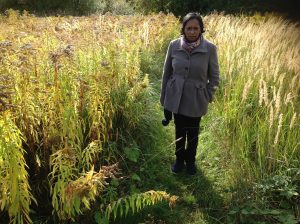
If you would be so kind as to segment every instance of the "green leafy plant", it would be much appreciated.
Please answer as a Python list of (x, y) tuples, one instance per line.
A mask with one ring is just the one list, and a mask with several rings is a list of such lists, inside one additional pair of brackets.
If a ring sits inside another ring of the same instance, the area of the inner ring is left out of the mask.
[(136, 163), (138, 160), (140, 154), (140, 150), (138, 148), (134, 147), (126, 147), (124, 150), (124, 152), (127, 158), (131, 161)]
[(300, 169), (292, 169), (287, 173), (290, 175), (275, 175), (267, 178), (256, 184), (253, 188), (251, 197), (248, 197), (246, 202), (239, 206), (230, 210), (229, 215), (229, 221), (238, 220), (242, 223), (253, 222), (262, 221), (260, 222), (275, 223), (284, 223), (295, 224), (299, 221), (298, 217), (299, 213), (299, 203), (300, 199), (299, 194), (299, 186), (296, 185), (297, 181), (297, 177), (299, 177)]
[(11, 114), (8, 112), (0, 115), (0, 185), (0, 211), (7, 210), (9, 215), (11, 223), (18, 224), (31, 223), (31, 219), (29, 214), (31, 201), (36, 202), (30, 191), (31, 190), (29, 185), (27, 168), (24, 156), (25, 152), (22, 146), (22, 135), (19, 129), (15, 125)]

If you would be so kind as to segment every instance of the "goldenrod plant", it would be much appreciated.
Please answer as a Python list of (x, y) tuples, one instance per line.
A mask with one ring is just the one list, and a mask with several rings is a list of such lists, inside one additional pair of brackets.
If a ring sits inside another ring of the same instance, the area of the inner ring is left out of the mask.
[[(117, 167), (113, 165), (120, 160), (120, 151), (131, 144), (124, 134), (137, 130), (143, 116), (151, 106), (149, 102), (150, 89), (148, 76), (141, 71), (141, 52), (145, 50), (153, 52), (162, 47), (171, 37), (169, 32), (174, 29), (174, 25), (159, 29), (163, 23), (177, 24), (177, 19), (171, 15), (131, 16), (93, 15), (89, 17), (45, 17), (39, 18), (24, 12), (23, 14), (9, 9), (5, 14), (0, 15), (0, 78), (1, 152), (0, 156), (1, 192), (0, 204), (1, 210), (7, 212), (10, 220), (15, 223), (31, 223), (30, 207), (36, 209), (40, 206), (50, 207), (54, 216), (59, 220), (76, 220), (77, 216), (92, 208), (94, 202), (108, 186), (111, 179), (118, 178), (123, 175), (116, 175)], [(109, 146), (113, 141), (118, 146), (111, 150)]]
[(6, 210), (11, 218), (11, 222), (16, 224), (31, 223), (30, 212), (30, 204), (36, 202), (33, 197), (30, 191), (31, 189), (29, 185), (28, 175), (26, 162), (24, 158), (24, 154), (25, 152), (22, 146), (22, 140), (23, 142), (22, 134), (15, 124), (9, 111), (1, 114), (0, 127), (0, 211)]

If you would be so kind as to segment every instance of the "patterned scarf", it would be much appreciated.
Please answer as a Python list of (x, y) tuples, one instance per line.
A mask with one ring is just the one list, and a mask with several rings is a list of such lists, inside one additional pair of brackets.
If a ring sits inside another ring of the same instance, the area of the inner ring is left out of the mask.
[(183, 35), (181, 38), (181, 46), (185, 49), (190, 53), (194, 50), (193, 49), (197, 48), (200, 44), (202, 39), (202, 35), (194, 42), (187, 42), (186, 38)]

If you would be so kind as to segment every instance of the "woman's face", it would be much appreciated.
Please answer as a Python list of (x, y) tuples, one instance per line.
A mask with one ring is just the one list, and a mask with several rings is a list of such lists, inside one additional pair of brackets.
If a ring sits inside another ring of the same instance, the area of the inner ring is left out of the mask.
[(197, 19), (190, 19), (186, 24), (184, 28), (184, 32), (185, 38), (186, 38), (188, 42), (192, 42), (196, 41), (199, 37), (200, 33), (200, 27), (199, 23)]

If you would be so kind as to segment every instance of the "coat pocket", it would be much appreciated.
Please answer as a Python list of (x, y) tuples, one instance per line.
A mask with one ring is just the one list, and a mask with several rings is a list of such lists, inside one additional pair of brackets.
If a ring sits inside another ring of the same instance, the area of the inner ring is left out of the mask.
[(173, 76), (171, 76), (168, 81), (167, 84), (168, 87), (172, 87), (172, 85), (173, 85), (175, 81), (175, 77)]
[(208, 96), (206, 92), (206, 88), (201, 85), (202, 84), (196, 84), (196, 86), (198, 97), (200, 97), (200, 99), (204, 99), (207, 103), (209, 100)]
[(203, 88), (204, 95), (208, 102), (211, 102), (211, 98), (209, 93), (208, 92), (207, 88)]

